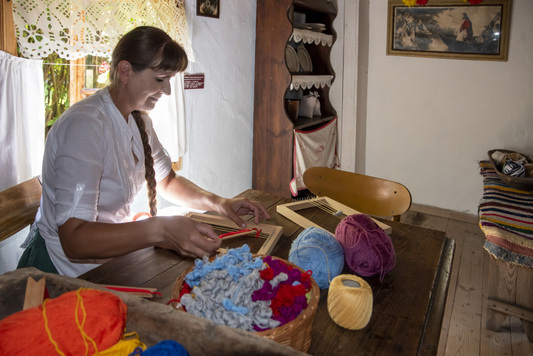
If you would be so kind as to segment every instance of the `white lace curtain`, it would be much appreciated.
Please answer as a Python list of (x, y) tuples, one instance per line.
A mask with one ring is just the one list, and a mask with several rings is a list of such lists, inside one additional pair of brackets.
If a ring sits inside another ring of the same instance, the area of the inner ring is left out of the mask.
[(112, 50), (122, 35), (137, 26), (146, 25), (158, 27), (164, 30), (185, 49), (190, 61), (194, 60), (186, 19), (184, 0), (20, 0), (13, 0), (13, 14), (16, 35), (22, 55), (27, 58), (40, 59), (46, 57), (55, 51), (60, 57), (68, 59), (77, 59), (89, 55), (104, 57), (110, 57)]

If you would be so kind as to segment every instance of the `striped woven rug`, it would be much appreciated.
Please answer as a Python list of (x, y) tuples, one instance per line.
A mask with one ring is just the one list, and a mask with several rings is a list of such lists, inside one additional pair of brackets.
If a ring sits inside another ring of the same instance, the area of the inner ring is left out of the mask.
[(533, 267), (533, 193), (524, 191), (509, 187), (501, 181), (489, 161), (479, 161), (480, 172), (483, 177), (484, 191), (479, 207), (479, 224), (486, 237), (484, 248), (492, 255), (507, 262), (514, 263), (524, 266)]

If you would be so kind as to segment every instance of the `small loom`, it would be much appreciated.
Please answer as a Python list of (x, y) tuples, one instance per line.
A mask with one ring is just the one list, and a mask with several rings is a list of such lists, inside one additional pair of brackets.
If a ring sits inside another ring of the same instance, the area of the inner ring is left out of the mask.
[[(259, 235), (259, 239), (264, 239), (264, 242), (256, 253), (262, 255), (269, 255), (275, 246), (281, 236), (283, 231), (282, 227), (274, 225), (260, 223), (256, 224), (252, 221), (247, 221), (247, 229), (251, 230), (256, 229), (260, 231)], [(187, 214), (187, 217), (199, 222), (211, 225), (216, 232), (234, 232), (242, 230), (234, 222), (227, 218), (219, 215), (204, 214), (191, 212)], [(255, 237), (248, 237), (248, 241), (254, 241), (252, 239), (256, 239)], [(249, 233), (248, 235), (252, 236), (254, 233)], [(242, 236), (244, 240), (247, 237)], [(228, 239), (232, 239), (231, 235)]]
[[(338, 217), (340, 222), (344, 217), (355, 214), (361, 214), (358, 211), (327, 197), (319, 197), (315, 198), (312, 198), (285, 204), (281, 204), (276, 207), (278, 213), (284, 216), (304, 228), (312, 227), (325, 228), (305, 217), (300, 213), (305, 209), (312, 208), (317, 208), (333, 216)], [(391, 227), (375, 219), (373, 219), (381, 229), (382, 228), (389, 236), (392, 231)]]

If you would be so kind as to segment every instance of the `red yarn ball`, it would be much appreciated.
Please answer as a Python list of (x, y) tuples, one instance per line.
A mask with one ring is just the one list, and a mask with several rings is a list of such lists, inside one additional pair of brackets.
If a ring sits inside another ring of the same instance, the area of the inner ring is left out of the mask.
[[(68, 292), (56, 298), (45, 300), (45, 315), (43, 315), (43, 305), (18, 312), (0, 320), (0, 355), (54, 355), (58, 354), (45, 327), (45, 317), (51, 337), (57, 343), (57, 348), (66, 355), (78, 355), (93, 354), (98, 351), (104, 351), (117, 343), (121, 338), (125, 329), (127, 308), (120, 298), (112, 293), (91, 289), (81, 289), (78, 296), (77, 291)], [(92, 342), (84, 338), (76, 321), (77, 312), (79, 325), (83, 324), (82, 330), (93, 340), (97, 348), (95, 351)], [(82, 301), (83, 306), (78, 302)]]
[(393, 245), (389, 236), (367, 214), (355, 214), (346, 217), (337, 226), (335, 233), (335, 237), (343, 247), (344, 251), (346, 264), (352, 272), (359, 276), (368, 277), (379, 274), (382, 283), (384, 276), (394, 268), (396, 261), (396, 257)]

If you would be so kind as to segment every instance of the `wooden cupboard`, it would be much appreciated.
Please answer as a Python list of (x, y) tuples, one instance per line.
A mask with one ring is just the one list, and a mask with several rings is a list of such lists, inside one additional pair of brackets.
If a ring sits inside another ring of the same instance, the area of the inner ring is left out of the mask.
[[(337, 114), (330, 102), (329, 90), (335, 76), (330, 60), (331, 47), (337, 37), (332, 24), (337, 14), (337, 3), (332, 0), (257, 0), (254, 107), (253, 152), (253, 169), (252, 188), (283, 196), (290, 196), (289, 184), (293, 176), (293, 147), (294, 143), (293, 130), (311, 130), (334, 119)], [(311, 117), (296, 116), (291, 104), (300, 103), (299, 99), (311, 92), (317, 93), (320, 104), (320, 116), (316, 113)], [(297, 51), (297, 68), (293, 57), (287, 57)]]

